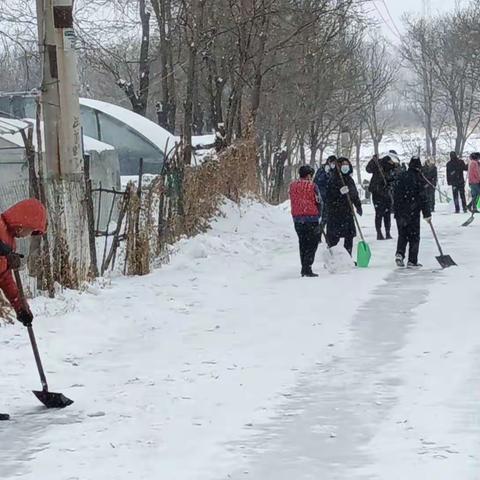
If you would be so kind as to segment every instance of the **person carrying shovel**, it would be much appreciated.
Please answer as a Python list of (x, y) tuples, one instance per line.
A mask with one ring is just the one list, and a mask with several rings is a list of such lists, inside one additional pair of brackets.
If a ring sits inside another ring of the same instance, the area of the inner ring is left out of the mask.
[(330, 177), (327, 188), (326, 200), (327, 220), (327, 242), (329, 247), (336, 246), (342, 237), (344, 240), (344, 247), (352, 257), (354, 237), (357, 235), (353, 207), (361, 217), (363, 213), (361, 203), (356, 185), (354, 179), (352, 178), (353, 168), (350, 162), (347, 158), (339, 158), (336, 170)]
[[(33, 316), (28, 305), (21, 297), (20, 293), (14, 278), (13, 271), (19, 269), (21, 265), (21, 256), (15, 252), (16, 244), (15, 239), (31, 236), (45, 234), (47, 226), (47, 213), (43, 204), (35, 199), (26, 199), (14, 205), (0, 215), (0, 287), (16, 313), (17, 320), (27, 327), (32, 325)], [(6, 420), (9, 418), (8, 414), (0, 414), (0, 420)]]
[(396, 219), (398, 230), (398, 237), (397, 250), (395, 260), (397, 266), (404, 267), (407, 245), (409, 246), (408, 267), (413, 268), (422, 266), (418, 261), (418, 257), (420, 241), (420, 214), (422, 213), (425, 220), (430, 223), (431, 221), (431, 211), (426, 189), (425, 181), (422, 175), (422, 165), (419, 157), (414, 156), (411, 159), (408, 170), (400, 174), (395, 184), (394, 191), (394, 214)]

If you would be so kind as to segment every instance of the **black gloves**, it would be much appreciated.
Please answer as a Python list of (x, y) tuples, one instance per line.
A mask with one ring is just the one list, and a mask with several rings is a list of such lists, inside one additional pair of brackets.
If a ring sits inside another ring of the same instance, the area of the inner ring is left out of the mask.
[(362, 216), (363, 214), (363, 210), (361, 206), (357, 207), (357, 212), (359, 216)]
[(32, 326), (33, 316), (30, 310), (22, 309), (17, 312), (17, 320), (23, 324), (26, 327)]

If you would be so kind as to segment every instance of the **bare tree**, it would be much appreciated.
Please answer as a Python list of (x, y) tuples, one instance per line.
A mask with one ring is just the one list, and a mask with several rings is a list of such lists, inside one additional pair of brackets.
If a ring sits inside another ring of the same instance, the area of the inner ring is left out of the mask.
[(480, 78), (478, 74), (480, 67), (480, 57), (477, 53), (480, 36), (480, 9), (478, 4), (449, 15), (445, 15), (434, 21), (431, 27), (435, 34), (431, 40), (426, 45), (426, 54), (433, 67), (435, 77), (440, 87), (442, 101), (450, 110), (454, 120), (456, 132), (455, 149), (460, 155), (463, 151), (467, 140), (480, 123)]
[(413, 81), (409, 83), (407, 93), (413, 107), (425, 129), (426, 137), (426, 153), (436, 158), (437, 154), (437, 142), (446, 124), (448, 114), (448, 110), (442, 98), (441, 89), (436, 73), (434, 63), (428, 53), (435, 42), (436, 33), (433, 26), (424, 19), (412, 19), (406, 18), (405, 23), (407, 32), (402, 39), (401, 54), (414, 75)]
[(394, 83), (396, 77), (397, 69), (389, 57), (387, 46), (384, 40), (380, 38), (374, 38), (365, 45), (364, 53), (360, 60), (363, 67), (361, 70), (363, 85), (367, 99), (367, 103), (364, 109), (364, 120), (373, 143), (375, 154), (379, 155), (379, 147), (387, 128), (392, 119), (392, 110), (388, 104), (388, 94)]

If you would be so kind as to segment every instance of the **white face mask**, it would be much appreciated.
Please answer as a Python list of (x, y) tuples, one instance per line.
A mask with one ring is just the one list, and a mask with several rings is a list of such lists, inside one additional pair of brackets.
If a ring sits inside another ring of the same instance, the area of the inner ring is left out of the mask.
[(326, 173), (329, 173), (330, 169), (331, 169), (329, 165), (327, 165), (329, 164), (325, 165), (324, 169)]
[(341, 172), (346, 175), (347, 173), (348, 175), (350, 171), (350, 167), (347, 165), (343, 165), (341, 168)]

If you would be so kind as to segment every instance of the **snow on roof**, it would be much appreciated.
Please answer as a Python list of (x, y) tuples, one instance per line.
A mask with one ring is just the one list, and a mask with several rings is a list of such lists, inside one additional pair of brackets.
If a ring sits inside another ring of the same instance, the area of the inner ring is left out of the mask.
[(170, 149), (175, 145), (177, 138), (166, 130), (150, 120), (125, 108), (109, 103), (97, 100), (84, 98), (80, 98), (80, 105), (88, 107), (101, 112), (127, 125), (145, 138), (163, 152)]
[[(25, 130), (31, 125), (35, 126), (35, 120), (31, 119), (27, 119), (23, 120), (2, 118), (0, 116), (0, 136), (7, 141), (24, 149), (24, 142), (21, 134), (21, 130)], [(113, 146), (84, 135), (84, 142), (85, 152), (93, 151), (100, 152), (110, 150), (116, 150)], [(42, 145), (45, 145), (44, 139), (43, 122), (41, 123), (42, 135)], [(36, 145), (36, 130), (34, 126), (33, 139), (33, 144)]]
[(108, 144), (88, 136), (85, 135), (83, 136), (84, 140), (84, 147), (85, 151), (89, 152), (92, 151), (100, 152), (104, 151), (115, 150), (114, 146)]

